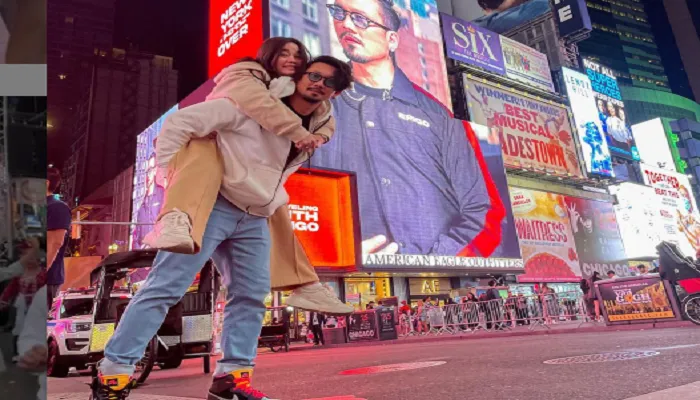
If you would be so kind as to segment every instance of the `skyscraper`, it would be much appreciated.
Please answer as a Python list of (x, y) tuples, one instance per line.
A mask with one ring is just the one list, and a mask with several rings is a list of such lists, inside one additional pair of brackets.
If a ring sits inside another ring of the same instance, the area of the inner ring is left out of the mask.
[(587, 4), (593, 27), (590, 37), (578, 44), (581, 56), (595, 61), (612, 69), (621, 85), (627, 85), (670, 92), (671, 89), (661, 55), (650, 24), (643, 0), (587, 0)]
[[(105, 57), (111, 50), (113, 42), (115, 5), (115, 0), (60, 0), (62, 1), (47, 1), (47, 66), (49, 73), (47, 81), (48, 96), (50, 100), (48, 104), (49, 140), (65, 140), (71, 142), (76, 138), (72, 130), (74, 117), (77, 112), (77, 105), (89, 92), (93, 60), (97, 57)], [(58, 147), (51, 147), (48, 161), (61, 165), (66, 154), (57, 154)]]
[(65, 180), (64, 193), (70, 203), (77, 197), (84, 198), (131, 166), (135, 159), (137, 135), (167, 109), (173, 106), (177, 101), (178, 72), (173, 69), (173, 59), (136, 51), (127, 51), (120, 49), (112, 49), (109, 55), (94, 66), (91, 72), (90, 95), (78, 104), (73, 130), (77, 136), (71, 148), (71, 153), (64, 165), (63, 172)]

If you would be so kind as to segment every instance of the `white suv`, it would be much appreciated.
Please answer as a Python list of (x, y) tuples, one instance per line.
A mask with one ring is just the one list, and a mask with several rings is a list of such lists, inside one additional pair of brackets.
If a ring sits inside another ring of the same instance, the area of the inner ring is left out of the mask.
[[(81, 370), (87, 369), (88, 365), (99, 360), (91, 360), (96, 355), (89, 352), (89, 346), (92, 333), (93, 321), (93, 303), (95, 295), (95, 288), (81, 288), (79, 289), (71, 289), (60, 293), (54, 301), (47, 319), (47, 335), (49, 355), (48, 366), (48, 375), (54, 377), (66, 377), (71, 367)], [(112, 298), (130, 298), (131, 294), (126, 290), (113, 289)]]

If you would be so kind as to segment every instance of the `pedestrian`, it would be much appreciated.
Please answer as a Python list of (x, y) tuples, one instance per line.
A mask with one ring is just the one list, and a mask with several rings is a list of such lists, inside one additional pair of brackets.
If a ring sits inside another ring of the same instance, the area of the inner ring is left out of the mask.
[[(278, 136), (262, 127), (225, 98), (218, 98), (184, 108), (169, 115), (164, 123), (159, 140), (186, 146), (191, 141), (215, 131), (222, 158), (225, 162), (224, 175), (218, 199), (208, 220), (199, 253), (190, 255), (159, 251), (145, 283), (131, 300), (104, 352), (91, 386), (93, 400), (125, 399), (133, 386), (132, 374), (148, 343), (158, 330), (168, 309), (179, 301), (202, 266), (211, 258), (219, 269), (227, 289), (221, 345), (223, 356), (218, 361), (207, 399), (261, 400), (267, 397), (252, 388), (251, 382), (258, 341), (266, 308), (264, 301), (270, 290), (270, 234), (267, 218), (289, 200), (284, 183), (307, 158), (289, 137)], [(352, 81), (349, 66), (335, 57), (321, 56), (311, 61), (295, 83), (288, 79), (271, 86), (271, 95), (282, 97), (293, 92), (282, 100), (302, 119), (306, 128), (318, 127), (330, 118), (331, 108), (326, 106), (326, 101), (346, 89)]]
[(65, 279), (64, 255), (68, 241), (68, 237), (71, 227), (71, 211), (67, 204), (57, 199), (55, 195), (61, 182), (61, 173), (56, 167), (49, 167), (47, 170), (47, 240), (46, 246), (47, 250), (47, 263), (48, 269), (46, 277), (47, 291), (47, 303), (50, 309), (52, 303)]
[(39, 385), (36, 397), (37, 400), (45, 400), (47, 397), (47, 378), (46, 374), (48, 355), (48, 348), (46, 340), (46, 316), (49, 310), (47, 303), (44, 299), (47, 295), (47, 286), (43, 285), (36, 293), (29, 305), (26, 316), (26, 321), (18, 337), (17, 347), (19, 355), (18, 366), (23, 369), (34, 374), (37, 378)]
[(518, 323), (522, 325), (529, 325), (530, 323), (528, 315), (528, 300), (522, 293), (518, 293), (516, 303), (516, 310), (518, 318)]
[(406, 335), (410, 333), (411, 329), (411, 308), (406, 300), (402, 300), (399, 309), (399, 326), (400, 330), (399, 335)]
[[(502, 299), (498, 290), (496, 287), (496, 281), (491, 279), (488, 283), (489, 289), (488, 288), (485, 294), (487, 329), (494, 327), (498, 330), (502, 330), (501, 324), (497, 323), (501, 319), (502, 311), (501, 313)], [(492, 322), (496, 322), (493, 325)]]
[(312, 332), (314, 336), (314, 345), (316, 346), (321, 345), (325, 345), (323, 334), (323, 328), (326, 321), (326, 317), (324, 315), (317, 312), (312, 312), (311, 315), (312, 328)]
[(546, 284), (548, 283), (542, 283), (540, 289), (540, 296), (542, 301), (544, 313), (545, 323), (550, 325), (558, 323), (559, 313), (558, 300), (555, 291)]
[[(26, 318), (26, 314), (38, 290), (46, 285), (46, 272), (42, 265), (38, 262), (31, 262), (24, 266), (24, 273), (20, 276), (13, 278), (0, 295), (0, 310), (6, 310), (13, 306), (16, 309), (14, 326), (12, 332), (14, 339), (14, 348), (15, 356), (13, 360), (17, 360), (18, 351), (17, 344), (19, 336), (22, 331)], [(38, 246), (38, 242), (35, 242), (34, 246)], [(41, 301), (45, 301), (42, 297)]]
[(599, 273), (596, 271), (594, 271), (590, 278), (587, 281), (588, 290), (587, 291), (587, 296), (584, 297), (590, 302), (592, 302), (593, 307), (593, 311), (595, 315), (595, 320), (599, 322), (601, 321), (600, 303), (595, 286), (595, 282), (602, 280)]
[(366, 310), (373, 310), (375, 307), (375, 303), (374, 301), (370, 301), (366, 306)]
[(616, 279), (618, 278), (614, 271), (611, 270), (607, 272), (608, 279)]
[(649, 275), (647, 266), (643, 264), (639, 264), (638, 266), (637, 264), (638, 276), (645, 276)]
[[(227, 99), (253, 121), (282, 140), (290, 140), (289, 160), (295, 163), (286, 165), (296, 167), (308, 161), (312, 152), (329, 141), (335, 130), (335, 120), (331, 113), (324, 119), (306, 127), (303, 120), (284, 101), (270, 94), (269, 88), (274, 80), (298, 79), (303, 75), (309, 57), (307, 48), (297, 39), (276, 37), (265, 41), (259, 49), (256, 59), (245, 59), (223, 70), (214, 80), (216, 85), (206, 100)], [(222, 163), (221, 152), (232, 149), (221, 148), (221, 141), (210, 136), (185, 143), (173, 137), (158, 137), (156, 162), (158, 169), (169, 169), (164, 202), (154, 228), (143, 240), (151, 248), (193, 255), (201, 250), (202, 237), (215, 204), (226, 166), (234, 165), (224, 158)], [(349, 314), (354, 310), (322, 285), (303, 248), (294, 234), (286, 201), (268, 217), (271, 241), (271, 286), (274, 291), (293, 291), (286, 301), (288, 306), (331, 314)], [(239, 172), (227, 178), (231, 184), (244, 178)], [(323, 101), (323, 108), (332, 109), (330, 101)], [(302, 150), (305, 157), (296, 157)]]

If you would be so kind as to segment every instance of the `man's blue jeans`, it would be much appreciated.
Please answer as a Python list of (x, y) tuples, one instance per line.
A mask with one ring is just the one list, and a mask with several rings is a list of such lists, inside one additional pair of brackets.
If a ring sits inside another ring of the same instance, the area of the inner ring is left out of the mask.
[(136, 364), (142, 357), (148, 342), (154, 336), (161, 325), (169, 308), (178, 302), (192, 283), (195, 277), (209, 258), (213, 259), (227, 288), (227, 295), (221, 344), (223, 358), (218, 362), (215, 374), (223, 374), (234, 370), (253, 366), (265, 308), (264, 300), (270, 290), (270, 275), (269, 271), (270, 241), (267, 219), (247, 214), (219, 196), (208, 222), (200, 252), (194, 256), (160, 251), (145, 283), (130, 302), (113, 336), (105, 348), (105, 359), (100, 363), (99, 370), (104, 375), (133, 374)]

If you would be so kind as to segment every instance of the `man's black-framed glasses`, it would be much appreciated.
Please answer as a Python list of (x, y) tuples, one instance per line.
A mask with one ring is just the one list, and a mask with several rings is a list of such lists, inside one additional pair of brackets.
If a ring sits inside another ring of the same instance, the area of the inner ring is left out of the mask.
[(331, 77), (330, 78), (326, 77), (325, 77), (319, 73), (315, 72), (306, 72), (305, 74), (311, 82), (318, 82), (322, 80), (323, 80), (323, 85), (327, 87), (334, 90), (336, 89), (336, 83), (337, 85), (335, 78)]
[(332, 4), (330, 5), (326, 5), (332, 17), (336, 20), (340, 22), (344, 21), (349, 14), (351, 20), (355, 26), (363, 30), (368, 28), (371, 26), (375, 26), (379, 27), (388, 31), (394, 31), (382, 24), (378, 23), (359, 13), (355, 12), (350, 12), (337, 5)]

